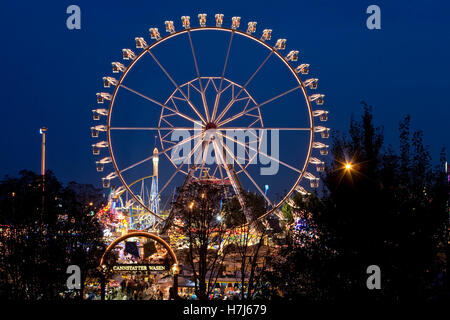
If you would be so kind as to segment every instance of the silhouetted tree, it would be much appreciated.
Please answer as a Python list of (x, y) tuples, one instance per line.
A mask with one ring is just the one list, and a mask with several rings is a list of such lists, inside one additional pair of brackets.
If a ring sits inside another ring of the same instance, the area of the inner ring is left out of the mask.
[[(308, 300), (345, 301), (353, 300), (402, 301), (448, 298), (448, 277), (446, 265), (448, 257), (448, 183), (442, 169), (446, 156), (441, 153), (441, 163), (438, 169), (432, 170), (430, 152), (423, 142), (423, 134), (420, 130), (410, 134), (410, 116), (400, 122), (400, 153), (396, 153), (391, 146), (384, 148), (382, 128), (374, 126), (372, 108), (363, 102), (363, 114), (359, 122), (352, 118), (348, 135), (333, 133), (332, 157), (323, 179), (326, 188), (320, 198), (312, 195), (297, 204), (299, 210), (309, 214), (314, 224), (318, 237), (315, 241), (298, 246), (288, 242), (284, 247), (274, 265), (275, 272), (267, 275), (274, 288), (281, 289), (278, 293), (294, 299), (302, 297)], [(382, 290), (368, 290), (366, 268), (371, 265), (378, 265), (381, 269)], [(296, 274), (286, 279), (282, 276), (288, 272)], [(353, 164), (350, 170), (345, 169), (346, 162)]]
[[(10, 299), (55, 299), (63, 297), (67, 293), (66, 280), (68, 276), (65, 271), (69, 265), (75, 264), (81, 267), (82, 284), (89, 273), (95, 272), (95, 268), (98, 263), (98, 256), (103, 248), (102, 239), (102, 231), (94, 216), (94, 211), (100, 207), (103, 200), (98, 190), (89, 185), (82, 185), (72, 182), (66, 187), (62, 186), (51, 172), (47, 170), (45, 182), (44, 202), (42, 188), (42, 177), (29, 171), (21, 171), (18, 178), (5, 177), (0, 183), (0, 222), (1, 226), (0, 239), (0, 267), (3, 277), (2, 282), (7, 288), (6, 293)], [(76, 292), (77, 296), (81, 297), (82, 288)]]

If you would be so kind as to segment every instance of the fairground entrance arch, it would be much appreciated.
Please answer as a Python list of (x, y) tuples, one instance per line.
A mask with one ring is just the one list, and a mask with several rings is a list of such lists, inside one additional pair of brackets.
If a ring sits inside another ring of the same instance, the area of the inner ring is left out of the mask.
[[(99, 267), (102, 271), (101, 296), (101, 300), (105, 299), (106, 280), (108, 272), (137, 272), (135, 271), (144, 272), (158, 272), (169, 271), (173, 276), (173, 294), (176, 295), (178, 291), (178, 276), (179, 270), (177, 257), (168, 243), (160, 237), (151, 233), (143, 231), (132, 231), (113, 241), (106, 249), (101, 258)], [(169, 268), (168, 269), (166, 264), (150, 264), (146, 263), (142, 264), (126, 264), (112, 265), (107, 261), (108, 254), (122, 242), (130, 238), (139, 238), (139, 237), (153, 240), (154, 241), (165, 249), (171, 261)]]

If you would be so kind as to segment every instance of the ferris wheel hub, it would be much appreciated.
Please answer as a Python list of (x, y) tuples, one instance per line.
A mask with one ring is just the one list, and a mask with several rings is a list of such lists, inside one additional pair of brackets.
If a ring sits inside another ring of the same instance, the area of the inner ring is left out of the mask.
[(217, 125), (215, 123), (211, 122), (210, 122), (206, 124), (204, 128), (205, 131), (212, 129), (216, 129), (217, 127)]

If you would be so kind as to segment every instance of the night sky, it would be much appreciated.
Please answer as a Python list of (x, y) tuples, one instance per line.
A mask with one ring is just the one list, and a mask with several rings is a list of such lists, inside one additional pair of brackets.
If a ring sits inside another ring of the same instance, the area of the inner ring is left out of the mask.
[[(288, 38), (288, 50), (295, 49), (300, 50), (300, 61), (311, 64), (311, 73), (319, 78), (319, 92), (325, 94), (326, 107), (330, 112), (329, 127), (342, 130), (347, 129), (351, 114), (359, 115), (361, 111), (360, 101), (364, 100), (374, 108), (376, 123), (383, 125), (387, 144), (397, 145), (398, 122), (407, 114), (411, 114), (413, 129), (423, 129), (435, 162), (442, 147), (450, 148), (448, 124), (449, 117), (450, 67), (449, 57), (450, 37), (450, 3), (442, 1), (221, 1), (7, 1), (2, 2), (0, 14), (0, 28), (2, 47), (0, 54), (2, 73), (0, 95), (3, 133), (0, 139), (0, 175), (16, 175), (21, 168), (40, 172), (40, 142), (39, 127), (48, 126), (48, 166), (64, 183), (73, 180), (83, 183), (92, 183), (100, 187), (102, 175), (95, 172), (95, 158), (91, 152), (92, 109), (97, 108), (95, 93), (103, 91), (102, 76), (111, 75), (111, 61), (121, 61), (121, 48), (134, 48), (134, 36), (144, 36), (149, 43), (148, 28), (156, 25), (164, 35), (164, 20), (173, 20), (177, 29), (181, 29), (180, 16), (189, 15), (194, 26), (198, 24), (196, 17), (198, 13), (208, 13), (208, 25), (213, 25), (214, 13), (225, 14), (224, 25), (230, 25), (231, 16), (242, 16), (241, 31), (249, 21), (258, 21), (256, 34), (260, 35), (263, 28), (273, 28), (274, 38)], [(81, 7), (81, 30), (67, 30), (66, 25), (66, 7), (75, 3)], [(381, 7), (381, 30), (367, 30), (366, 25), (366, 7), (375, 3)]]

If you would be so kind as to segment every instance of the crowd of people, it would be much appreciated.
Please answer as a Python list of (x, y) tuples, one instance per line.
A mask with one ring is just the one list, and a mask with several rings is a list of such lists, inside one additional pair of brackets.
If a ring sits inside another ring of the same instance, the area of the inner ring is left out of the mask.
[(138, 277), (130, 277), (132, 278), (122, 280), (118, 287), (112, 289), (112, 291), (110, 295), (112, 300), (164, 300), (167, 295), (161, 287), (160, 285), (157, 285), (155, 279), (151, 277), (148, 278), (148, 280)]

